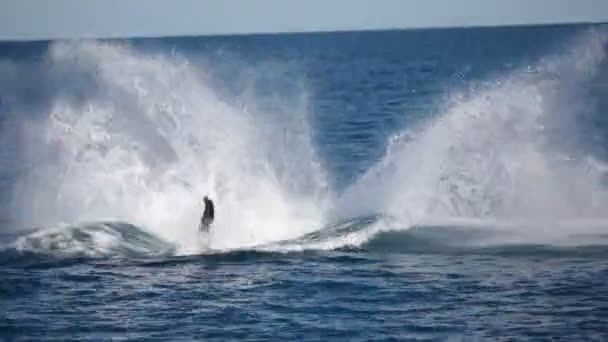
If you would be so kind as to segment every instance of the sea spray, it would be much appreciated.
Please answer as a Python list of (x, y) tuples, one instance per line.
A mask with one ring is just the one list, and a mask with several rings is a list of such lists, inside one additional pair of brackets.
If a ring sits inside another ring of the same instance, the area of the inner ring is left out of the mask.
[[(437, 220), (462, 217), (498, 221), (533, 222), (538, 231), (526, 231), (532, 235), (541, 235), (540, 242), (552, 234), (560, 234), (557, 222), (565, 220), (583, 220), (594, 219), (607, 221), (608, 195), (605, 182), (605, 172), (587, 137), (590, 132), (580, 122), (596, 110), (586, 85), (591, 83), (605, 59), (606, 31), (594, 28), (571, 40), (564, 51), (547, 56), (534, 65), (526, 65), (506, 75), (495, 75), (486, 80), (473, 83), (466, 89), (456, 89), (447, 96), (440, 112), (390, 138), (385, 157), (345, 191), (336, 207), (335, 217), (351, 217), (355, 213), (382, 213), (391, 218), (391, 226), (384, 229), (405, 229)], [(549, 233), (545, 231), (547, 226), (554, 227)]]
[(23, 227), (51, 227), (64, 223), (72, 225), (87, 221), (121, 221), (147, 228), (191, 253), (199, 250), (196, 228), (202, 212), (201, 199), (207, 193), (217, 202), (217, 215), (211, 247), (221, 249), (239, 247), (292, 237), (320, 227), (323, 221), (323, 203), (327, 192), (322, 169), (311, 146), (307, 118), (306, 95), (289, 98), (274, 96), (282, 101), (274, 113), (256, 111), (259, 107), (249, 95), (246, 103), (221, 99), (214, 91), (208, 74), (181, 55), (143, 54), (128, 46), (115, 43), (86, 41), (52, 43), (43, 61), (23, 63), (4, 63), (2, 73), (26, 76), (14, 78), (10, 107), (12, 126), (21, 128), (16, 142), (20, 144), (18, 165), (11, 166), (20, 171), (13, 192), (13, 210), (16, 222)]

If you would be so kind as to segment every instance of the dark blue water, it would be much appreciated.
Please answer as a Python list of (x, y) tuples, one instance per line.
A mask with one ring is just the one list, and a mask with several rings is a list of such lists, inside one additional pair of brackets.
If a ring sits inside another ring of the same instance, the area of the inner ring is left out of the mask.
[[(608, 31), (602, 26), (531, 27), (120, 40), (0, 43), (0, 340), (608, 340), (608, 166), (607, 159)], [(196, 231), (205, 193), (216, 201), (216, 220), (209, 236)]]

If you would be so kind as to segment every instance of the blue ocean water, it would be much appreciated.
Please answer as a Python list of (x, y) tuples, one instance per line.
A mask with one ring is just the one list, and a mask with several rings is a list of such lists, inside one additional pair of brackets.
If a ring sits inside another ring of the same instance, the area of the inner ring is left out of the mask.
[[(608, 108), (608, 29), (601, 25), (550, 26), (304, 34), (0, 43), (0, 340), (452, 340), (604, 340), (608, 338), (608, 124), (605, 113)], [(196, 231), (206, 193), (216, 202), (216, 220), (209, 235)]]

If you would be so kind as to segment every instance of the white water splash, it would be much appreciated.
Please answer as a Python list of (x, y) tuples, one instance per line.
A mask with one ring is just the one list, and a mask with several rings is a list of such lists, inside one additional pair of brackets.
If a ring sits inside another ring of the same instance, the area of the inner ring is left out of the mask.
[[(202, 69), (177, 56), (145, 55), (125, 46), (96, 42), (53, 43), (45, 63), (28, 65), (4, 65), (3, 71), (17, 69), (25, 73), (38, 71), (40, 78), (38, 91), (48, 96), (15, 126), (23, 126), (21, 154), (22, 167), (27, 171), (22, 174), (15, 189), (14, 210), (23, 226), (53, 226), (63, 222), (74, 224), (84, 221), (118, 220), (146, 227), (189, 253), (201, 250), (197, 229), (202, 209), (201, 197), (208, 193), (217, 203), (218, 214), (214, 226), (216, 232), (208, 247), (218, 249), (239, 247), (288, 238), (316, 229), (322, 225), (326, 194), (325, 177), (310, 144), (305, 91), (295, 98), (281, 98), (282, 103), (275, 103), (276, 112), (261, 111), (252, 98), (235, 99), (234, 103), (220, 99), (210, 86), (212, 82)], [(19, 79), (15, 78), (12, 90), (19, 89)], [(24, 104), (13, 108), (30, 109)]]
[[(559, 53), (507, 75), (498, 75), (467, 90), (457, 89), (444, 101), (443, 110), (414, 128), (410, 127), (389, 140), (386, 155), (334, 203), (327, 192), (324, 173), (311, 146), (306, 116), (306, 97), (290, 97), (273, 112), (256, 110), (255, 96), (244, 103), (221, 101), (203, 70), (178, 57), (148, 56), (116, 44), (90, 43), (57, 43), (52, 49), (47, 62), (36, 69), (48, 86), (59, 88), (41, 108), (44, 115), (25, 122), (22, 154), (28, 174), (19, 181), (15, 198), (15, 209), (22, 224), (47, 226), (62, 222), (74, 223), (91, 220), (121, 220), (149, 228), (162, 237), (178, 245), (181, 253), (200, 253), (203, 247), (196, 231), (202, 194), (210, 194), (218, 204), (217, 228), (208, 245), (212, 250), (255, 247), (274, 250), (332, 249), (363, 244), (382, 232), (462, 219), (518, 234), (509, 241), (560, 241), (557, 233), (583, 229), (588, 221), (605, 222), (608, 197), (604, 183), (606, 164), (588, 150), (578, 124), (583, 113), (595, 110), (583, 86), (591, 81), (605, 58), (606, 33), (592, 30), (571, 43), (569, 53)], [(360, 230), (309, 241), (298, 240), (289, 244), (274, 244), (283, 239), (295, 239), (328, 223), (324, 212), (334, 208), (332, 221), (381, 213), (384, 218)], [(593, 224), (603, 230), (606, 224)]]
[(484, 83), (474, 85), (466, 91), (458, 90), (444, 102), (444, 110), (416, 127), (407, 129), (390, 139), (385, 157), (344, 193), (337, 206), (335, 217), (350, 217), (357, 213), (382, 213), (391, 218), (392, 229), (408, 229), (414, 225), (424, 225), (437, 219), (464, 218), (482, 219), (488, 222), (530, 222), (524, 226), (533, 229), (550, 226), (550, 231), (535, 237), (535, 241), (547, 241), (548, 235), (572, 232), (576, 225), (553, 224), (565, 221), (583, 223), (589, 220), (608, 222), (608, 192), (605, 185), (606, 172), (602, 162), (592, 154), (579, 123), (584, 115), (595, 109), (585, 86), (593, 80), (605, 59), (605, 47), (608, 35), (604, 30), (590, 30), (570, 43), (568, 51), (547, 57), (534, 66), (525, 66), (509, 75), (499, 75)]

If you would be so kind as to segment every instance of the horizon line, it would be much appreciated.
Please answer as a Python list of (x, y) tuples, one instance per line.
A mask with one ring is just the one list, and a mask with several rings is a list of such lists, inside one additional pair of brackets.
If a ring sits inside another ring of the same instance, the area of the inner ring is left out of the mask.
[(463, 26), (451, 25), (409, 26), (397, 27), (361, 28), (363, 29), (351, 28), (337, 29), (333, 30), (317, 29), (290, 31), (265, 31), (243, 32), (238, 31), (222, 33), (172, 33), (164, 35), (153, 33), (143, 34), (133, 33), (120, 35), (118, 34), (97, 35), (67, 36), (62, 36), (39, 38), (0, 38), (0, 43), (18, 43), (81, 40), (111, 40), (134, 39), (153, 39), (176, 38), (194, 38), (198, 37), (213, 38), (238, 37), (259, 36), (288, 35), (322, 34), (333, 33), (380, 32), (430, 30), (465, 29), (490, 28), (542, 27), (563, 26), (600, 25), (608, 24), (608, 21), (592, 21), (575, 20), (571, 21), (522, 23), (484, 24), (462, 25)]

